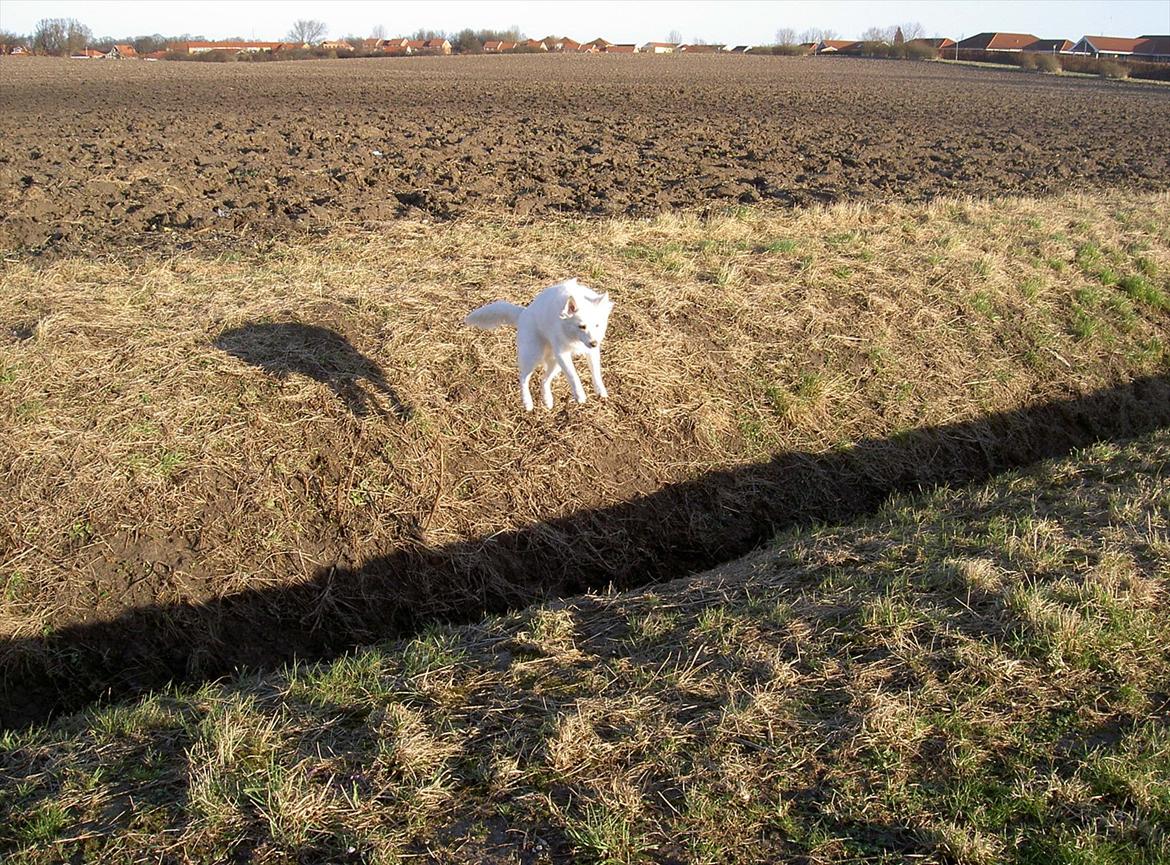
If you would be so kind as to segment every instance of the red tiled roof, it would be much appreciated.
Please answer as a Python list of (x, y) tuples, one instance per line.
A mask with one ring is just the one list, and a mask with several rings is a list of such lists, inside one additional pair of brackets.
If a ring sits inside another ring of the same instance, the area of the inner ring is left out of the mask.
[(1099, 36), (1085, 36), (1084, 40), (1090, 43), (1096, 51), (1127, 53), (1133, 52), (1140, 41), (1138, 38)]
[(863, 43), (855, 40), (823, 40), (813, 49), (823, 53), (839, 53), (860, 52)]
[(1032, 34), (986, 32), (961, 40), (958, 44), (959, 49), (974, 50), (984, 50), (988, 51), (1001, 50), (1009, 51), (1022, 50), (1028, 45), (1037, 42), (1038, 38)]

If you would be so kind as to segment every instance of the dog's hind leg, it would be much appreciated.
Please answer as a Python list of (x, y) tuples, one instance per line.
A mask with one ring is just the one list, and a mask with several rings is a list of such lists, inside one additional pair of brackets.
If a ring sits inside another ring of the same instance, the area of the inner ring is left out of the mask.
[(562, 373), (560, 366), (551, 357), (545, 358), (545, 372), (541, 380), (542, 397), (545, 407), (549, 409), (553, 408), (554, 402), (551, 386), (553, 381)]
[(526, 411), (533, 411), (533, 403), (529, 388), (531, 378), (539, 361), (542, 353), (540, 348), (521, 338), (518, 342), (518, 353), (519, 383), (523, 405)]
[(586, 395), (581, 381), (573, 362), (571, 354), (567, 351), (557, 355), (557, 363), (568, 379), (573, 396), (576, 402), (583, 403), (586, 401)]

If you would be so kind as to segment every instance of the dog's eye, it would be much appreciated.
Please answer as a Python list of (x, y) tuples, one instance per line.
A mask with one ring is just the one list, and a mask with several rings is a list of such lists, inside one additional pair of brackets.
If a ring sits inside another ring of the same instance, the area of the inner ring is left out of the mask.
[(578, 329), (585, 330), (587, 329), (587, 326), (584, 324), (580, 324)]

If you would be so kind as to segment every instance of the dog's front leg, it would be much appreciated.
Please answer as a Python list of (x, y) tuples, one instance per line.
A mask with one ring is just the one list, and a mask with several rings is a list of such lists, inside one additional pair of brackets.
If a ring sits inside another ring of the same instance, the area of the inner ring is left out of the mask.
[(577, 403), (584, 403), (586, 400), (586, 395), (581, 381), (573, 362), (571, 354), (568, 351), (557, 355), (557, 361), (567, 378), (574, 398)]
[(588, 354), (592, 380), (595, 391), (602, 400), (608, 399), (608, 394), (602, 378), (601, 362), (600, 357), (600, 348), (591, 350)]

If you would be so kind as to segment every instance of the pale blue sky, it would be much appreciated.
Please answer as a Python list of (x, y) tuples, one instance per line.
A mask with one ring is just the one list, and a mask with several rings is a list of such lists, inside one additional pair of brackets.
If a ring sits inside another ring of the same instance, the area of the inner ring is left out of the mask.
[(185, 32), (216, 38), (234, 36), (279, 40), (298, 17), (324, 20), (331, 36), (368, 35), (373, 27), (381, 24), (389, 35), (405, 34), (422, 27), (453, 31), (467, 26), (499, 28), (517, 25), (530, 36), (567, 35), (582, 41), (601, 36), (616, 42), (663, 41), (671, 30), (678, 30), (686, 41), (699, 38), (714, 42), (758, 43), (771, 41), (777, 28), (831, 28), (844, 37), (855, 37), (868, 27), (920, 21), (928, 34), (959, 38), (986, 30), (1026, 32), (1042, 37), (1076, 39), (1085, 34), (1132, 36), (1149, 33), (1170, 34), (1170, 0), (863, 0), (728, 0), (721, 2), (626, 0), (519, 2), (515, 0), (396, 2), (381, 0), (102, 0), (0, 0), (0, 29), (28, 34), (42, 17), (73, 17), (90, 27), (96, 36), (173, 35)]

